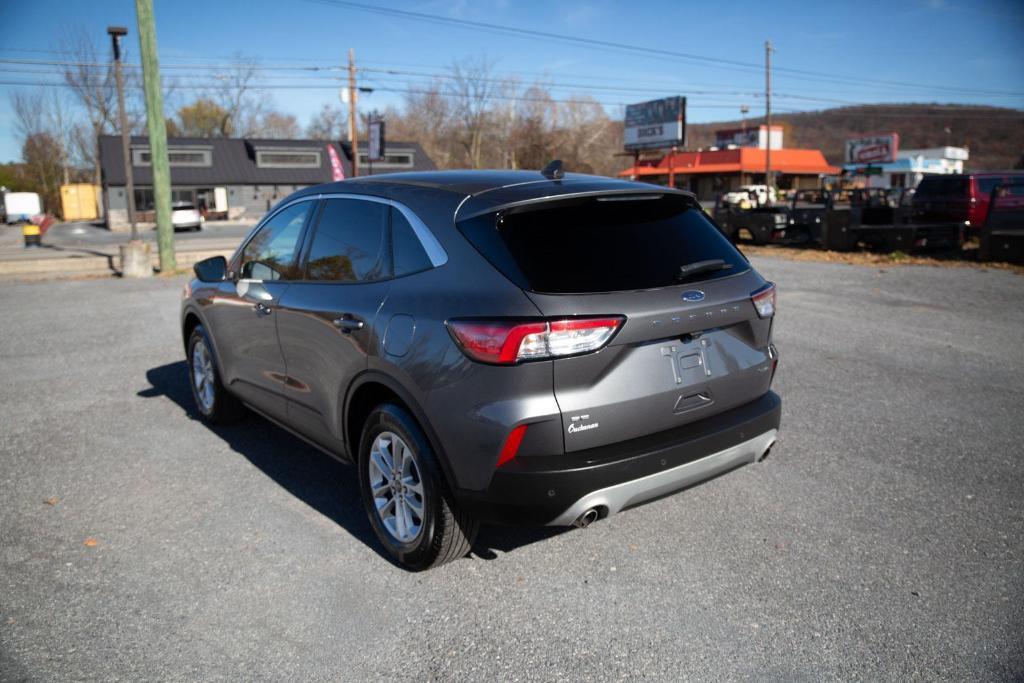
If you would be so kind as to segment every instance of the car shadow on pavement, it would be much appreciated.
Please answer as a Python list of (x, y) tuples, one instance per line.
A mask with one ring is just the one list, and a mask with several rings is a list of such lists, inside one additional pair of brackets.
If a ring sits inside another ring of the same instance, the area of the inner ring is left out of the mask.
[[(145, 373), (151, 387), (138, 392), (138, 396), (145, 398), (166, 397), (178, 404), (190, 418), (202, 424), (294, 496), (336, 523), (357, 539), (388, 560), (373, 532), (361, 503), (354, 468), (334, 459), (274, 424), (255, 415), (250, 415), (236, 423), (227, 425), (209, 425), (203, 422), (195, 407), (189, 383), (186, 363), (182, 360), (152, 368)], [(499, 527), (483, 526), (471, 551), (474, 558), (492, 560), (523, 546), (561, 534), (567, 529), (548, 527)]]

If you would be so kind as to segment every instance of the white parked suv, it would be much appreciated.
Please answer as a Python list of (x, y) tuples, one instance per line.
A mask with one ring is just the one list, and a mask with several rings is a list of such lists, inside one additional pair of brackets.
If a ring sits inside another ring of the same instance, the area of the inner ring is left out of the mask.
[(174, 230), (201, 230), (204, 219), (193, 203), (177, 202), (172, 205), (171, 221)]

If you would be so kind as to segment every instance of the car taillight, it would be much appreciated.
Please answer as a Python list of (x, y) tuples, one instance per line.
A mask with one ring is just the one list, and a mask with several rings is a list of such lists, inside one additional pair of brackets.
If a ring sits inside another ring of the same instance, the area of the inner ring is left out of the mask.
[(776, 288), (774, 284), (768, 283), (751, 294), (751, 299), (760, 318), (768, 318), (774, 316), (776, 305)]
[(489, 321), (467, 320), (449, 320), (448, 327), (453, 337), (464, 353), (472, 359), (485, 363), (508, 365), (523, 361), (563, 357), (596, 351), (606, 345), (625, 320), (622, 316), (594, 318), (574, 318), (551, 320), (493, 320)]

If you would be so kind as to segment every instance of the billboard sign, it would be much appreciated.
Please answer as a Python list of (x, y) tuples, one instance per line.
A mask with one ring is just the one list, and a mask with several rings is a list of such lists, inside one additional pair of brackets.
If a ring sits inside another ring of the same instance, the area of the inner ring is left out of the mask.
[(845, 150), (845, 162), (853, 164), (876, 163), (885, 163), (894, 161), (898, 150), (899, 137), (897, 133), (886, 133), (860, 137), (847, 140)]
[(681, 95), (627, 106), (625, 112), (624, 145), (627, 150), (661, 149), (686, 145), (685, 109), (687, 99)]
[(724, 148), (732, 145), (738, 147), (750, 147), (755, 148), (760, 146), (761, 130), (759, 126), (752, 127), (754, 128), (721, 130), (715, 132), (716, 138), (715, 145)]
[(379, 119), (374, 119), (369, 122), (369, 135), (368, 160), (373, 161), (380, 161), (384, 159), (385, 153), (385, 125), (383, 120)]

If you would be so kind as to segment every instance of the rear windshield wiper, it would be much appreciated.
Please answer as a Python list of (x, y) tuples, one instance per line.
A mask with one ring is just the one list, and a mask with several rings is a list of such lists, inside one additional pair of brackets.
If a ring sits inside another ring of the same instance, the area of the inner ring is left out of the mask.
[(733, 268), (733, 266), (720, 259), (711, 259), (696, 262), (681, 266), (676, 276), (676, 282), (682, 282), (695, 276), (700, 274)]

